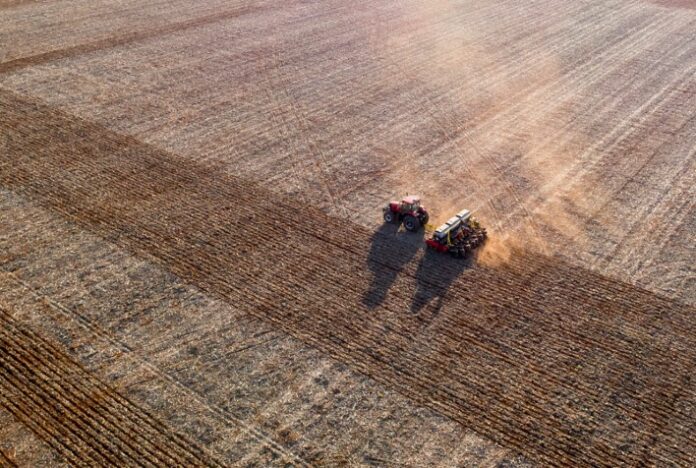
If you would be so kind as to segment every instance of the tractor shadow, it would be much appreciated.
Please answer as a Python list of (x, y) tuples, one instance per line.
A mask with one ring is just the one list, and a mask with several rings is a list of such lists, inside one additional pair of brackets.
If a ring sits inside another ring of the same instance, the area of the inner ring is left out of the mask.
[(446, 253), (440, 253), (428, 248), (422, 257), (415, 274), (417, 286), (411, 306), (411, 312), (415, 314), (420, 313), (422, 309), (433, 301), (437, 301), (433, 308), (432, 318), (438, 315), (443, 305), (445, 296), (454, 281), (466, 270), (471, 268), (475, 261), (475, 256), (471, 254), (462, 259), (454, 258)]
[(412, 233), (401, 230), (397, 225), (385, 223), (373, 234), (367, 263), (368, 267), (372, 274), (370, 287), (363, 297), (363, 304), (369, 308), (374, 309), (383, 303), (390, 288), (405, 266), (414, 258), (418, 251), (425, 247), (422, 231), (417, 233)]

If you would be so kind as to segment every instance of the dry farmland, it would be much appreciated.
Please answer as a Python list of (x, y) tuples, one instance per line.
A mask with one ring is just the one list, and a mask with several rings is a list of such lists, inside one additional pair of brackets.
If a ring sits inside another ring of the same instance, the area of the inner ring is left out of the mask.
[[(696, 4), (692, 1), (441, 1), (172, 0), (151, 2), (0, 0), (0, 466), (118, 465), (331, 466), (693, 466), (696, 461), (696, 177)], [(491, 234), (487, 245), (474, 256), (461, 262), (425, 249), (421, 237), (381, 223), (381, 206), (406, 192), (421, 194), (437, 223), (463, 207), (472, 209)]]

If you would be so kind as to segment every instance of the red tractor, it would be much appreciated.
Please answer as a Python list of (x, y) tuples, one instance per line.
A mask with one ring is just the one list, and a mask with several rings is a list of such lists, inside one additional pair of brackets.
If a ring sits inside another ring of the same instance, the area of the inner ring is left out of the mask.
[(419, 197), (415, 196), (407, 196), (401, 202), (395, 201), (391, 201), (388, 206), (383, 209), (383, 217), (385, 222), (390, 223), (403, 223), (406, 230), (413, 232), (418, 231), (421, 227), (426, 225), (429, 219), (429, 215), (425, 208), (421, 205), (421, 201)]
[(469, 252), (481, 245), (485, 240), (487, 236), (486, 230), (479, 225), (478, 222), (472, 219), (470, 211), (465, 209), (461, 211), (451, 218), (444, 224), (434, 231), (431, 238), (426, 240), (426, 244), (440, 252), (448, 252), (455, 257), (461, 258), (466, 256)]

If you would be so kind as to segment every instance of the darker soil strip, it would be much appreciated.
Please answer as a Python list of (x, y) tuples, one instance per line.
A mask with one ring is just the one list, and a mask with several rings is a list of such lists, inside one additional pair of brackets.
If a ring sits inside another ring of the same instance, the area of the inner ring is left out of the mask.
[(0, 0), (0, 10), (5, 9), (21, 6), (27, 4), (32, 4), (39, 3), (41, 0)]
[[(160, 422), (100, 381), (74, 361), (55, 345), (47, 341), (15, 322), (8, 311), (0, 308), (0, 346), (3, 351), (0, 357), (0, 404), (44, 439), (64, 456), (74, 462), (93, 462), (119, 465), (128, 464), (172, 464), (182, 466), (204, 465), (208, 466), (219, 465), (189, 441), (169, 430)], [(41, 430), (36, 430), (35, 425), (40, 426)]]
[(77, 56), (104, 49), (108, 49), (148, 39), (175, 33), (209, 24), (236, 18), (245, 15), (261, 11), (264, 7), (256, 6), (244, 6), (230, 11), (220, 12), (189, 20), (165, 25), (160, 27), (131, 33), (120, 36), (107, 38), (87, 43), (80, 44), (56, 50), (49, 51), (26, 57), (19, 58), (0, 63), (0, 74), (11, 72), (27, 67), (39, 65), (50, 62)]
[(669, 429), (689, 426), (695, 386), (691, 378), (696, 360), (696, 324), (692, 323), (695, 309), (551, 258), (544, 258), (522, 251), (515, 252), (509, 262), (496, 268), (474, 267), (391, 239), (308, 207), (289, 204), (256, 185), (162, 151), (67, 114), (4, 91), (0, 95), (0, 146), (0, 185), (57, 211), (88, 230), (158, 263), (185, 280), (292, 335), (420, 403), (538, 461), (548, 465), (609, 466), (664, 462), (687, 465), (696, 449), (693, 433)]
[(18, 465), (6, 454), (0, 448), (0, 467), (17, 467)]
[(14, 7), (20, 6), (26, 4), (37, 3), (38, 0), (3, 0), (5, 1), (0, 1), (0, 10), (4, 9), (8, 9)]

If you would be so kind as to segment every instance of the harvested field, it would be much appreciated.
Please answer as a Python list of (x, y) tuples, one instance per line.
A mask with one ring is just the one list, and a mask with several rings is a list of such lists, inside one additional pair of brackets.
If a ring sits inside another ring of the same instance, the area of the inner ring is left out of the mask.
[[(244, 464), (244, 460), (259, 460), (258, 454), (275, 454), (279, 463), (295, 457), (277, 454), (279, 445), (309, 461), (384, 459), (406, 463), (426, 460), (443, 465), (491, 465), (512, 455), (425, 409), (417, 408), (399, 395), (349, 371), (343, 364), (323, 357), (314, 350), (225, 303), (215, 301), (153, 265), (120, 252), (117, 248), (14, 196), (3, 195), (2, 211), (17, 217), (18, 233), (10, 225), (0, 235), (5, 241), (2, 247), (14, 259), (7, 265), (13, 272), (4, 277), (3, 303), (9, 304), (30, 326), (60, 342), (106, 382), (160, 416), (166, 422), (217, 449), (227, 464)], [(109, 297), (109, 307), (102, 306), (104, 297)], [(273, 439), (282, 442), (271, 449)]]
[[(688, 303), (696, 301), (696, 290), (689, 247), (695, 238), (688, 225), (693, 216), (695, 104), (696, 11), (631, 1), (573, 3), (546, 0), (537, 2), (436, 2), (426, 7), (417, 2), (363, 2), (355, 6), (339, 2), (283, 2), (282, 7), (262, 2), (209, 3), (198, 12), (180, 5), (143, 12), (153, 25), (145, 30), (130, 17), (142, 6), (128, 1), (78, 25), (55, 18), (54, 34), (23, 18), (34, 9), (52, 18), (49, 6), (6, 9), (4, 22), (22, 30), (15, 47), (9, 47), (0, 84), (156, 146), (255, 181), (338, 216), (350, 215), (358, 223), (376, 228), (383, 200), (406, 191), (421, 193), (441, 217), (460, 205), (472, 208), (497, 235), (513, 238), (543, 252), (563, 255), (567, 260)], [(76, 2), (75, 18), (94, 10), (89, 2)], [(125, 20), (132, 26), (102, 37)]]
[[(418, 266), (397, 264), (411, 245), (385, 242), (386, 236), (371, 237), (366, 229), (347, 225), (308, 208), (301, 219), (294, 219), (295, 207), (277, 203), (268, 193), (253, 185), (191, 164), (53, 110), (7, 94), (3, 96), (12, 165), (3, 165), (0, 179), (5, 186), (69, 217), (72, 221), (135, 252), (150, 257), (181, 278), (259, 318), (446, 415), (539, 460), (596, 464), (637, 463), (660, 459), (687, 460), (694, 448), (692, 436), (665, 429), (694, 423), (678, 404), (693, 397), (690, 378), (695, 363), (692, 309), (550, 259), (518, 252), (502, 267), (467, 270), (465, 264), (418, 252)], [(381, 282), (377, 287), (388, 291), (381, 302), (361, 305), (371, 282)], [(620, 432), (628, 420), (645, 430), (638, 434)], [(269, 235), (278, 241), (261, 247), (253, 240)], [(617, 425), (617, 431), (604, 438), (598, 429)], [(360, 272), (366, 263), (374, 266), (374, 278)], [(27, 143), (35, 149), (30, 157), (24, 156)], [(234, 212), (239, 221), (222, 221)]]
[[(0, 464), (344, 465), (575, 466), (690, 466), (696, 458), (695, 322), (696, 164), (696, 11), (661, 2), (564, 2), (546, 0), (535, 2), (290, 2), (165, 2), (143, 7), (137, 2), (0, 2), (0, 36), (7, 45), (0, 54), (0, 344), (0, 422)], [(492, 242), (476, 257), (462, 263), (424, 250), (421, 242), (375, 220), (386, 197), (419, 190), (441, 218), (467, 205), (492, 229)]]

